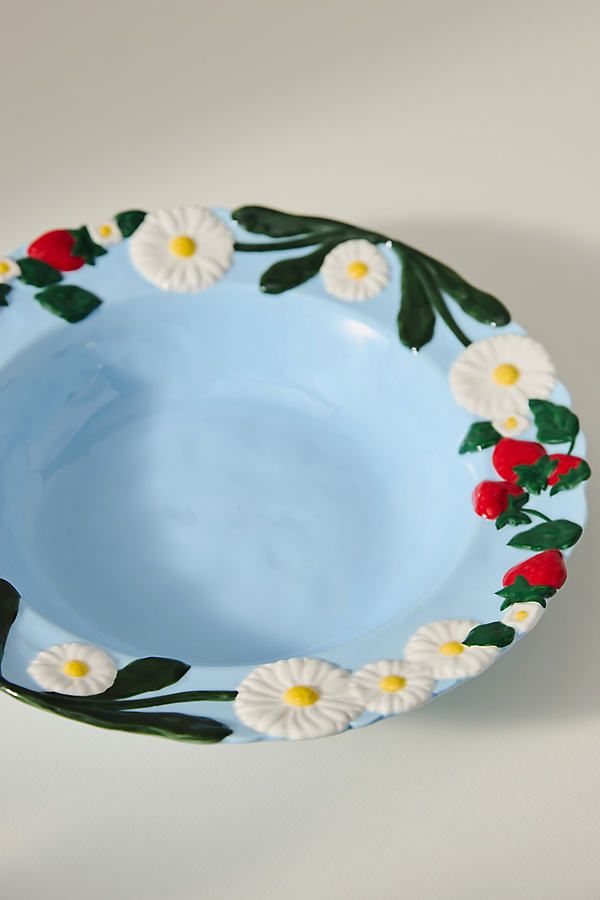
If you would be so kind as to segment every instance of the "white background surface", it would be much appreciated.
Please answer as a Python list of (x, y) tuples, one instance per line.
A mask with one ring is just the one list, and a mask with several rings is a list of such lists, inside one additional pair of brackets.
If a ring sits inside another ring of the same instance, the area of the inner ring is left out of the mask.
[[(600, 8), (594, 0), (386, 2), (212, 2), (3, 2), (0, 33), (2, 204), (0, 244), (6, 251), (52, 226), (92, 221), (126, 207), (154, 208), (184, 201), (229, 205), (255, 202), (370, 224), (424, 248), (503, 298), (518, 320), (550, 349), (587, 429), (592, 451), (598, 441), (597, 374), (600, 285), (598, 270), (600, 124), (598, 110)], [(1, 894), (7, 900), (49, 898), (258, 898), (374, 898), (599, 898), (599, 627), (597, 525), (593, 522), (572, 562), (568, 584), (537, 630), (487, 673), (422, 711), (329, 741), (206, 748), (94, 730), (0, 698), (0, 822)], [(589, 490), (593, 514), (598, 505), (598, 482)]]

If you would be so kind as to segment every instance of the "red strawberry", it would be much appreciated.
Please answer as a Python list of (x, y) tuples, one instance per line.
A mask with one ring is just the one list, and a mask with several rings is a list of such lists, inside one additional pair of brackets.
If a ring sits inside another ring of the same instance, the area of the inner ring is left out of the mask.
[(29, 247), (27, 252), (30, 257), (46, 263), (61, 271), (71, 271), (81, 268), (85, 263), (84, 258), (71, 254), (75, 241), (69, 231), (63, 229), (48, 232), (37, 238)]
[(558, 453), (550, 455), (550, 459), (558, 461), (558, 465), (551, 475), (548, 478), (548, 484), (553, 485), (557, 483), (559, 479), (559, 476), (565, 474), (572, 469), (577, 469), (583, 461), (581, 458), (571, 455)]
[(524, 494), (524, 489), (515, 484), (504, 481), (482, 481), (475, 489), (473, 493), (473, 504), (476, 514), (487, 519), (495, 519), (502, 513), (506, 511), (508, 504), (508, 495), (520, 495)]
[(562, 553), (558, 550), (552, 549), (542, 552), (513, 567), (503, 577), (503, 587), (512, 584), (519, 575), (525, 577), (530, 585), (544, 585), (559, 589), (566, 582), (567, 572)]
[(514, 470), (515, 465), (532, 465), (546, 453), (543, 446), (536, 442), (522, 441), (503, 437), (497, 444), (493, 452), (492, 461), (497, 472), (504, 480), (515, 483), (518, 477)]

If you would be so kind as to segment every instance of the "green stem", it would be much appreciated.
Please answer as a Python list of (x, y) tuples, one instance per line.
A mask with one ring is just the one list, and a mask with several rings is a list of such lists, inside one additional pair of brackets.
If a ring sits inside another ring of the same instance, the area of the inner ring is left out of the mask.
[(101, 694), (83, 697), (34, 691), (11, 682), (0, 677), (0, 688), (20, 699), (27, 699), (40, 700), (69, 708), (74, 707), (80, 708), (125, 709), (133, 709), (166, 705), (179, 702), (206, 701), (232, 702), (237, 695), (237, 691), (188, 691), (158, 696), (139, 698), (129, 698), (118, 700), (103, 699)]
[[(280, 250), (286, 250), (297, 249), (330, 241), (339, 241), (353, 239), (363, 239), (375, 244), (381, 244), (391, 243), (389, 238), (377, 232), (363, 230), (353, 226), (332, 222), (340, 227), (327, 231), (320, 231), (287, 240), (280, 240), (274, 239), (270, 242), (266, 243), (257, 242), (251, 243), (235, 242), (234, 249), (241, 252), (274, 252)], [(398, 242), (394, 242), (400, 246), (405, 246)]]
[(375, 244), (390, 244), (401, 258), (405, 254), (411, 256), (417, 263), (420, 276), (434, 309), (459, 341), (466, 347), (472, 343), (453, 317), (440, 291), (430, 283), (429, 264), (435, 264), (435, 259), (401, 241), (393, 240), (378, 232), (368, 231), (334, 220), (329, 220), (333, 231), (324, 231), (289, 240), (274, 240), (268, 243), (235, 243), (234, 247), (237, 251), (250, 252), (263, 252), (294, 249), (318, 244), (325, 240), (340, 241), (350, 239), (363, 239)]
[(468, 336), (464, 333), (453, 317), (441, 293), (431, 281), (431, 276), (428, 267), (424, 266), (418, 257), (424, 255), (412, 250), (399, 242), (394, 242), (394, 247), (399, 249), (399, 254), (402, 258), (403, 253), (411, 257), (416, 264), (416, 268), (422, 283), (432, 305), (438, 314), (459, 341), (466, 347), (472, 343)]
[(536, 516), (545, 521), (545, 522), (549, 522), (554, 521), (544, 514), (538, 511), (528, 508), (523, 508), (521, 511), (530, 515)]
[(68, 695), (55, 694), (48, 692), (35, 691), (13, 683), (2, 677), (0, 680), (0, 689), (12, 696), (25, 701), (31, 700), (49, 704), (62, 705), (68, 707), (80, 705), (83, 701), (85, 704), (85, 698)]
[(571, 454), (574, 448), (576, 440), (576, 436), (574, 437), (573, 437), (570, 443), (568, 448), (567, 453), (569, 456)]
[(110, 708), (124, 709), (131, 708), (141, 708), (165, 705), (183, 702), (196, 702), (200, 701), (211, 702), (232, 702), (237, 696), (237, 691), (200, 691), (189, 691), (144, 698), (129, 698), (121, 700), (114, 700), (109, 703)]
[(237, 251), (246, 252), (275, 252), (279, 250), (285, 250), (298, 249), (319, 244), (339, 237), (340, 241), (345, 236), (345, 232), (333, 232), (322, 232), (288, 240), (273, 241), (269, 243), (235, 243), (233, 248)]
[(435, 297), (432, 300), (434, 306), (439, 315), (455, 336), (465, 347), (468, 347), (472, 342), (458, 325), (452, 316), (446, 304), (441, 295), (436, 293)]

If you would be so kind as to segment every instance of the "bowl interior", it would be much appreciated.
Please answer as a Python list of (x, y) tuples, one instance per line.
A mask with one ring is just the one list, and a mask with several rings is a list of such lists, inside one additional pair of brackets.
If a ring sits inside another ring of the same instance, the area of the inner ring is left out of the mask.
[(314, 655), (384, 624), (421, 600), (455, 564), (469, 539), (468, 530), (453, 528), (453, 512), (469, 495), (473, 481), (462, 465), (447, 474), (464, 418), (449, 398), (446, 372), (424, 353), (417, 359), (400, 346), (395, 335), (357, 316), (351, 305), (322, 303), (307, 292), (287, 299), (262, 295), (255, 287), (223, 283), (201, 296), (151, 292), (105, 308), (76, 327), (64, 327), (33, 344), (4, 369), (0, 405), (0, 561), (3, 576), (11, 580), (40, 614), (85, 639), (130, 655), (167, 655), (205, 666), (253, 664), (294, 655)]

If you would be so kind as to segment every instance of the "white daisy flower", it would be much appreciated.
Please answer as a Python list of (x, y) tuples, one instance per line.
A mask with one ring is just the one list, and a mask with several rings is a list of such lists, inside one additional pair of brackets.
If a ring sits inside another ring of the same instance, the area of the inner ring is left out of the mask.
[(325, 258), (321, 268), (321, 272), (327, 292), (340, 299), (352, 302), (368, 300), (380, 293), (388, 283), (390, 276), (388, 264), (382, 253), (369, 241), (362, 239), (353, 239), (338, 244)]
[(364, 706), (351, 695), (349, 688), (350, 677), (347, 671), (324, 661), (308, 658), (295, 658), (279, 661), (260, 666), (251, 672), (240, 685), (234, 705), (239, 719), (246, 725), (261, 733), (276, 737), (291, 739), (315, 738), (334, 734), (345, 730), (350, 722), (363, 712)]
[(28, 673), (44, 690), (77, 696), (86, 696), (102, 693), (112, 685), (117, 675), (117, 666), (110, 656), (99, 648), (79, 643), (68, 643), (61, 645), (56, 645), (40, 653), (28, 667)]
[(122, 234), (115, 219), (109, 219), (97, 225), (93, 225), (87, 226), (90, 236), (95, 243), (101, 246), (108, 246), (119, 243), (122, 239)]
[(220, 279), (230, 266), (233, 252), (234, 238), (229, 228), (210, 210), (196, 206), (181, 206), (148, 214), (129, 242), (130, 256), (135, 269), (146, 279), (164, 290), (180, 292), (192, 292), (207, 288)]
[(467, 646), (462, 643), (472, 629), (481, 623), (469, 620), (456, 619), (436, 621), (425, 625), (418, 629), (408, 642), (405, 649), (405, 657), (408, 662), (427, 670), (438, 679), (458, 679), (475, 676), (488, 668), (499, 654), (499, 648), (491, 646)]
[(545, 349), (537, 342), (526, 336), (510, 334), (504, 334), (475, 342), (465, 349), (452, 365), (449, 376), (451, 389), (457, 402), (472, 413), (489, 419), (502, 421), (513, 416), (528, 414), (530, 399), (548, 399), (555, 385), (555, 369)]
[(520, 414), (513, 413), (498, 419), (492, 420), (492, 425), (496, 431), (504, 437), (517, 437), (526, 431), (530, 426), (531, 422), (528, 417)]
[(513, 627), (518, 634), (526, 633), (531, 630), (538, 622), (544, 613), (546, 609), (536, 602), (523, 602), (521, 603), (515, 603), (508, 607), (501, 621), (508, 626)]
[(0, 258), (0, 284), (8, 283), (21, 274), (21, 270), (18, 264), (13, 260), (7, 257), (3, 258)]
[(367, 710), (384, 715), (398, 714), (424, 705), (431, 697), (436, 680), (428, 672), (410, 665), (401, 660), (383, 660), (366, 665), (351, 676), (351, 693)]

